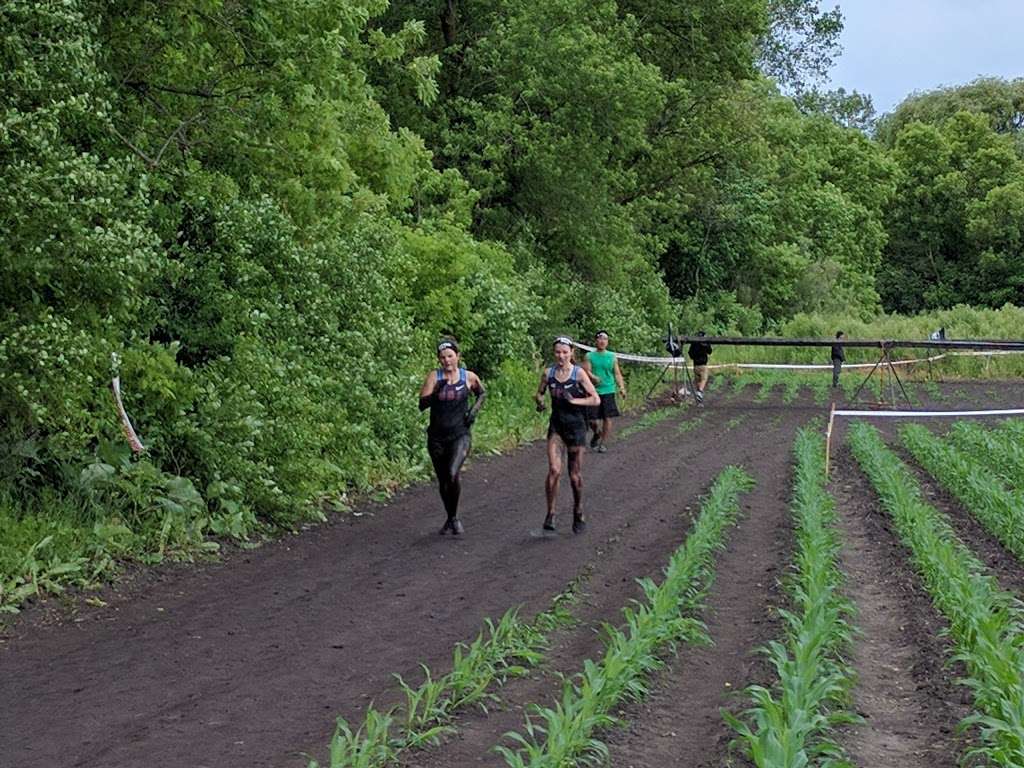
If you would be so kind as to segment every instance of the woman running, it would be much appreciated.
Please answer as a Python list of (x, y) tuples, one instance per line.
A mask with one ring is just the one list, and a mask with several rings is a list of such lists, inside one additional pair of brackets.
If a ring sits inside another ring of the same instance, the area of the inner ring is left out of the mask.
[[(437, 354), (440, 367), (428, 373), (420, 392), (419, 407), (421, 411), (430, 408), (427, 447), (439, 484), (439, 490), (448, 518), (438, 533), (460, 535), (465, 530), (457, 515), (461, 486), (459, 472), (471, 448), (470, 429), (486, 398), (486, 392), (478, 376), (459, 365), (459, 348), (455, 341), (445, 340), (438, 345)], [(469, 408), (469, 391), (475, 393), (475, 403)]]
[(545, 409), (544, 394), (546, 390), (550, 392), (552, 405), (547, 441), (549, 471), (546, 480), (547, 513), (543, 525), (544, 530), (554, 531), (555, 500), (562, 471), (562, 460), (559, 439), (567, 450), (569, 473), (574, 501), (572, 529), (574, 533), (582, 533), (586, 528), (582, 507), (582, 459), (587, 427), (587, 407), (600, 405), (600, 399), (586, 370), (574, 364), (571, 340), (563, 335), (554, 340), (553, 351), (556, 363), (542, 373), (535, 399), (538, 412)]

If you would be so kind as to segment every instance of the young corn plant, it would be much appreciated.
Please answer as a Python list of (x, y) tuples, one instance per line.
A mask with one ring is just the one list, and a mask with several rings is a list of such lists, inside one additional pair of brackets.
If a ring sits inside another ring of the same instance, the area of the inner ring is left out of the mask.
[(954, 424), (947, 437), (951, 444), (962, 453), (975, 459), (981, 463), (991, 472), (1003, 480), (1008, 487), (1018, 493), (1024, 490), (1024, 447), (1021, 443), (1022, 436), (1005, 429), (988, 430), (978, 424), (964, 421)]
[(794, 610), (780, 610), (787, 630), (784, 641), (771, 641), (764, 650), (776, 672), (778, 681), (772, 689), (754, 684), (745, 690), (754, 703), (740, 719), (723, 710), (722, 716), (736, 730), (753, 763), (760, 768), (796, 768), (813, 764), (836, 766), (850, 765), (830, 734), (835, 725), (857, 719), (847, 709), (854, 674), (843, 656), (850, 644), (852, 604), (839, 593), (844, 580), (838, 565), (839, 542), (834, 529), (835, 515), (833, 503), (824, 486), (823, 439), (812, 431), (800, 430), (794, 447), (797, 461), (792, 509), (797, 531), (797, 551), (787, 588)]
[[(422, 666), (425, 680), (415, 688), (396, 675), (405, 699), (404, 704), (386, 711), (369, 708), (361, 725), (354, 730), (344, 718), (339, 718), (330, 747), (330, 768), (381, 768), (395, 763), (402, 753), (436, 742), (453, 729), (451, 722), (456, 712), (474, 704), (484, 706), (496, 698), (491, 689), (511, 677), (526, 674), (529, 668), (538, 663), (547, 644), (546, 633), (566, 622), (565, 595), (559, 595), (550, 611), (541, 614), (531, 623), (520, 622), (516, 609), (509, 609), (496, 624), (487, 619), (486, 627), (469, 646), (458, 644), (454, 650), (452, 672), (436, 679), (428, 667)], [(319, 768), (319, 763), (311, 759), (308, 768)]]
[(956, 647), (955, 657), (965, 665), (968, 675), (962, 682), (973, 691), (975, 711), (961, 723), (965, 729), (976, 725), (982, 742), (968, 751), (966, 758), (1006, 767), (1024, 765), (1024, 615), (1017, 597), (1003, 591), (981, 562), (956, 537), (949, 523), (932, 507), (922, 501), (920, 490), (906, 467), (885, 445), (876, 429), (858, 422), (849, 429), (849, 440), (855, 456), (876, 489), (928, 590), (939, 610), (946, 616), (950, 625), (949, 633)]
[(990, 469), (972, 456), (943, 441), (920, 424), (910, 424), (899, 430), (904, 444), (918, 462), (948, 490), (962, 502), (990, 533), (1019, 559), (1024, 560), (1024, 502), (1019, 494), (1011, 492), (995, 477)]
[(704, 627), (694, 616), (700, 609), (713, 575), (715, 553), (723, 544), (726, 528), (734, 523), (739, 513), (738, 495), (752, 487), (753, 480), (741, 470), (730, 466), (717, 478), (685, 543), (671, 556), (660, 586), (649, 579), (639, 580), (645, 598), (624, 609), (625, 622), (622, 629), (606, 626), (605, 651), (599, 663), (586, 659), (583, 671), (564, 683), (561, 700), (551, 707), (534, 706), (522, 731), (505, 734), (513, 743), (512, 748), (501, 745), (496, 748), (510, 768), (544, 768), (600, 764), (608, 759), (608, 749), (595, 734), (617, 723), (611, 712), (621, 702), (638, 699), (646, 693), (646, 677), (662, 664), (658, 654), (680, 642), (708, 641)]

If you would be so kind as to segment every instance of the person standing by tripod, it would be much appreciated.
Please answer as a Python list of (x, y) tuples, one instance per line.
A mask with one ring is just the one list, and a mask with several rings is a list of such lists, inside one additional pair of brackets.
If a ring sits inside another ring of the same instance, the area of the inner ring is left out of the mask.
[(600, 399), (600, 404), (589, 409), (589, 423), (593, 434), (590, 444), (591, 449), (602, 453), (607, 450), (606, 445), (612, 429), (612, 419), (620, 415), (616, 399), (616, 392), (621, 392), (623, 399), (627, 396), (624, 382), (616, 355), (608, 350), (609, 334), (602, 329), (596, 334), (595, 341), (596, 350), (588, 353), (584, 361), (584, 367), (590, 375)]
[[(711, 345), (703, 341), (693, 341), (689, 347), (688, 354), (693, 363), (694, 381), (694, 394), (698, 403), (703, 403), (705, 390), (708, 380), (708, 359), (713, 350)], [(704, 337), (706, 333), (702, 330), (695, 334), (699, 337)]]
[(831, 347), (831, 361), (833, 369), (832, 384), (832, 388), (838, 388), (839, 384), (839, 379), (842, 366), (845, 361), (845, 355), (842, 341), (845, 337), (844, 332), (840, 330), (836, 332), (835, 341)]

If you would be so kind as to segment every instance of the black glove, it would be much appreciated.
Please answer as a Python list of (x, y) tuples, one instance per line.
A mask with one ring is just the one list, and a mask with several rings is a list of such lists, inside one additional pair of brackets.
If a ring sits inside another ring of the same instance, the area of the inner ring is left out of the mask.
[(471, 427), (474, 423), (476, 419), (477, 414), (472, 411), (468, 411), (464, 416), (464, 423), (467, 427)]
[(536, 409), (538, 413), (541, 413), (545, 411), (546, 407), (545, 403), (542, 401), (536, 404)]

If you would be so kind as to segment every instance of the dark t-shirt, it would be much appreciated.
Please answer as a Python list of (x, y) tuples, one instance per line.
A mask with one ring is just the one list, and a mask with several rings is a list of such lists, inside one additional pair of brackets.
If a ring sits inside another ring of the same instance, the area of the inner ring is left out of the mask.
[(845, 361), (845, 357), (843, 345), (840, 343), (836, 343), (831, 346), (831, 358), (833, 361), (837, 360), (843, 362)]
[(688, 354), (695, 366), (700, 366), (707, 365), (709, 356), (712, 352), (712, 346), (704, 342), (693, 342), (690, 346)]

